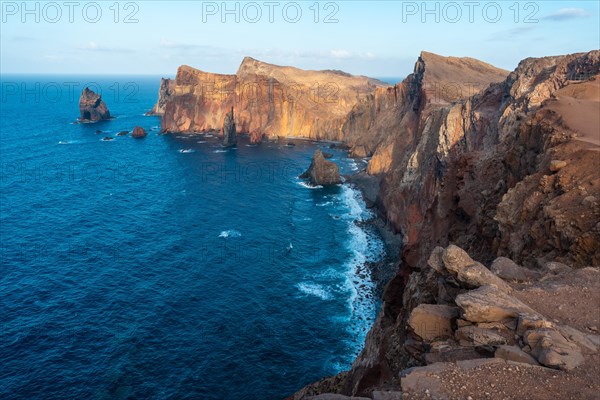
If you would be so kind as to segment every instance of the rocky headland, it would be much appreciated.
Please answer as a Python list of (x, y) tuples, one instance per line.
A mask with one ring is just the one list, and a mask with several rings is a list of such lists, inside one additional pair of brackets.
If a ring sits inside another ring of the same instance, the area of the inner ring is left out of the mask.
[[(339, 140), (349, 147), (351, 155), (370, 158), (367, 170), (351, 181), (363, 187), (368, 201), (389, 228), (402, 235), (403, 241), (395, 274), (384, 290), (382, 307), (362, 350), (349, 371), (310, 385), (289, 399), (403, 398), (474, 399), (568, 398), (591, 399), (599, 392), (600, 359), (597, 352), (600, 298), (600, 127), (600, 51), (524, 60), (511, 73), (470, 58), (445, 57), (422, 52), (411, 75), (395, 86), (334, 71), (303, 71), (245, 59), (236, 75), (209, 74), (184, 66), (179, 69), (172, 93), (165, 100), (162, 128), (167, 132), (219, 131), (230, 108), (235, 105), (237, 133), (248, 133), (254, 141), (281, 136), (297, 136), (320, 140)], [(288, 97), (292, 87), (309, 88), (316, 79), (331, 79), (337, 86), (337, 101), (314, 106), (309, 98)], [(227, 94), (206, 90), (206, 82), (222, 82)], [(266, 82), (255, 87), (252, 96), (245, 96), (247, 82)]]

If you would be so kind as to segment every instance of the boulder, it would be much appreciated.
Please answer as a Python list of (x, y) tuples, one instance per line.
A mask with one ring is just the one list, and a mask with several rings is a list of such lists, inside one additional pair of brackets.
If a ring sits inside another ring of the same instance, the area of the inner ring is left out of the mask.
[(132, 136), (134, 138), (143, 138), (147, 136), (147, 134), (143, 128), (138, 126), (137, 126), (133, 129)]
[(234, 119), (234, 111), (233, 106), (230, 112), (226, 114), (223, 125), (223, 147), (232, 147), (236, 146), (237, 142), (237, 138), (236, 127)]
[(102, 97), (86, 87), (82, 92), (79, 102), (80, 115), (79, 120), (81, 122), (93, 122), (110, 119), (110, 113), (106, 105), (101, 98)]
[(544, 263), (544, 267), (547, 272), (551, 274), (557, 275), (570, 272), (572, 269), (568, 266), (565, 264), (558, 262), (553, 262), (555, 261), (551, 262)]
[(432, 341), (450, 337), (453, 335), (452, 324), (459, 314), (459, 308), (445, 305), (421, 304), (411, 312), (408, 323), (412, 330), (416, 334), (425, 341)]
[(504, 360), (533, 365), (539, 365), (539, 363), (530, 355), (526, 353), (517, 346), (501, 345), (496, 349), (495, 356), (497, 358), (504, 359)]
[(476, 288), (486, 285), (492, 285), (505, 292), (509, 292), (513, 289), (509, 285), (481, 264), (473, 260), (464, 250), (459, 247), (454, 245), (450, 245), (445, 250), (442, 256), (443, 263), (446, 269), (455, 275), (458, 280), (470, 287)]
[(459, 294), (456, 298), (456, 304), (462, 308), (463, 319), (474, 322), (495, 322), (513, 318), (517, 318), (520, 314), (539, 315), (538, 313), (522, 302), (493, 286), (484, 286), (479, 288), (465, 293)]
[(300, 176), (301, 179), (307, 179), (314, 185), (328, 185), (341, 183), (341, 180), (338, 166), (333, 162), (326, 160), (321, 150), (319, 148), (314, 154), (310, 165), (307, 171)]
[(507, 343), (507, 339), (502, 335), (491, 329), (486, 329), (476, 326), (467, 326), (459, 328), (456, 332), (456, 338), (462, 343), (467, 344), (471, 343), (475, 345), (501, 345)]
[(494, 354), (489, 352), (485, 346), (455, 346), (451, 347), (433, 350), (425, 354), (425, 362), (429, 365), (438, 362), (453, 362), (471, 359), (478, 359), (484, 357), (488, 357)]
[(507, 281), (520, 282), (532, 281), (541, 278), (541, 273), (520, 266), (510, 259), (504, 257), (500, 257), (495, 259), (491, 266), (490, 270), (499, 277)]
[(542, 315), (526, 314), (520, 314), (517, 320), (517, 324), (516, 333), (519, 336), (523, 336), (527, 330), (531, 330), (543, 328), (553, 328), (554, 324), (546, 319)]
[(595, 352), (598, 350), (598, 346), (590, 336), (593, 335), (587, 335), (576, 329), (572, 327), (564, 325), (556, 327), (562, 336), (572, 343), (577, 344), (580, 348), (584, 348), (591, 352)]
[(439, 273), (443, 275), (447, 275), (447, 271), (444, 266), (443, 260), (442, 258), (445, 250), (442, 247), (436, 246), (432, 251), (431, 255), (427, 261), (427, 265)]
[(527, 331), (524, 336), (525, 343), (530, 346), (532, 355), (536, 358), (539, 363), (547, 367), (569, 371), (584, 363), (584, 358), (580, 350), (575, 344), (571, 343), (566, 339), (556, 330), (545, 328), (541, 329)]
[(129, 131), (121, 131), (117, 133), (117, 136), (124, 136), (128, 135)]
[(551, 172), (555, 172), (554, 173), (559, 171), (563, 168), (567, 166), (567, 164), (565, 161), (559, 160), (552, 160), (549, 167)]

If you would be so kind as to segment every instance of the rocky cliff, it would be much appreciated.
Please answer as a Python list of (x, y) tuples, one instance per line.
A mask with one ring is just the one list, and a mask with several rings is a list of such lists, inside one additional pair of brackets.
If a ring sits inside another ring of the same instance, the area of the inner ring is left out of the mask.
[[(426, 52), (422, 52), (415, 66), (414, 72), (403, 81), (391, 88), (380, 88), (364, 99), (353, 109), (344, 125), (345, 140), (351, 148), (351, 153), (357, 157), (374, 156), (369, 165), (369, 173), (376, 174), (388, 172), (392, 161), (392, 154), (406, 151), (402, 147), (394, 150), (395, 146), (404, 143), (411, 144), (421, 121), (435, 108), (465, 99), (495, 83), (503, 81), (509, 72), (471, 58), (446, 57)], [(401, 139), (396, 137), (402, 135)]]
[(322, 140), (343, 140), (342, 128), (347, 116), (358, 101), (386, 84), (370, 78), (350, 75), (339, 71), (306, 71), (291, 67), (274, 66), (246, 56), (235, 75), (223, 75), (204, 72), (187, 66), (179, 67), (173, 86), (160, 93), (173, 93), (159, 98), (157, 105), (164, 104), (164, 114), (161, 128), (166, 132), (220, 131), (226, 113), (234, 106), (236, 110), (235, 122), (238, 133), (248, 133), (255, 142), (263, 138), (298, 137)]
[[(370, 156), (383, 140), (389, 141), (390, 132), (398, 131), (411, 124), (411, 116), (405, 112), (419, 106), (418, 102), (437, 104), (447, 104), (465, 98), (495, 82), (503, 80), (509, 72), (470, 58), (444, 57), (430, 53), (422, 52), (419, 63), (429, 62), (430, 68), (393, 87), (373, 79), (333, 70), (310, 71), (284, 66), (277, 66), (246, 57), (235, 75), (226, 75), (203, 72), (188, 66), (181, 66), (174, 81), (162, 79), (158, 101), (153, 110), (156, 115), (163, 113), (162, 128), (164, 132), (219, 131), (225, 115), (232, 106), (236, 108), (235, 122), (238, 133), (249, 133), (253, 141), (259, 141), (263, 138), (298, 137), (319, 140), (343, 141), (350, 146), (352, 154), (359, 156)], [(391, 150), (388, 146), (381, 149), (378, 157), (387, 165), (386, 154)], [(428, 100), (421, 98), (416, 87), (417, 81), (421, 82)], [(372, 172), (382, 172), (388, 168), (372, 166)]]
[(155, 115), (160, 116), (164, 115), (166, 103), (174, 92), (175, 81), (170, 79), (165, 78), (161, 78), (158, 95), (158, 99), (156, 103), (152, 109), (146, 115)]
[[(377, 93), (358, 107), (377, 111), (365, 119), (390, 130), (377, 143), (368, 170), (383, 174), (377, 204), (390, 225), (404, 236), (401, 267), (384, 292), (382, 310), (367, 337), (365, 347), (348, 372), (304, 389), (292, 398), (309, 398), (312, 393), (329, 392), (385, 399), (384, 387), (405, 396), (448, 398), (481, 397), (495, 373), (510, 382), (499, 392), (484, 393), (482, 398), (533, 398), (540, 393), (514, 391), (517, 384), (534, 384), (548, 375), (540, 369), (524, 373), (506, 372), (506, 366), (488, 366), (480, 361), (459, 364), (460, 360), (488, 357), (516, 357), (556, 368), (576, 368), (569, 362), (587, 364), (548, 386), (547, 394), (587, 398), (599, 388), (589, 385), (577, 393), (568, 380), (585, 382), (588, 371), (596, 374), (598, 358), (588, 340), (598, 344), (598, 338), (581, 332), (597, 332), (598, 317), (580, 309), (588, 301), (597, 306), (600, 300), (594, 288), (600, 287), (597, 269), (600, 263), (600, 174), (598, 166), (600, 135), (598, 122), (600, 51), (586, 53), (524, 60), (505, 79), (453, 103), (442, 95), (432, 98), (425, 84), (440, 79), (441, 69), (428, 70), (440, 61), (424, 53), (416, 64), (414, 73), (394, 89), (394, 102), (384, 96), (396, 111), (379, 111)], [(479, 301), (480, 311), (512, 308), (512, 314), (502, 314), (502, 327), (488, 316), (480, 318), (471, 306)], [(442, 248), (456, 243), (489, 268), (470, 259), (461, 249), (460, 256), (448, 256)], [(507, 271), (513, 271), (529, 283), (507, 286), (495, 276), (512, 277)], [(499, 303), (486, 284), (524, 300), (520, 305), (507, 297)], [(418, 322), (424, 318), (433, 324), (433, 336), (441, 332), (443, 337), (428, 337)], [(518, 320), (525, 315), (537, 315), (532, 326)], [(550, 321), (536, 310), (542, 308), (557, 317)], [(582, 331), (556, 326), (571, 321)], [(413, 375), (407, 368), (432, 363)], [(514, 343), (500, 339), (505, 328)], [(570, 269), (594, 266), (579, 275)], [(447, 266), (464, 259), (461, 268)], [(373, 129), (357, 118), (354, 124)], [(573, 351), (570, 360), (558, 360)], [(555, 348), (556, 354), (541, 352)], [(477, 378), (486, 384), (478, 387)], [(423, 304), (451, 307), (428, 307)]]

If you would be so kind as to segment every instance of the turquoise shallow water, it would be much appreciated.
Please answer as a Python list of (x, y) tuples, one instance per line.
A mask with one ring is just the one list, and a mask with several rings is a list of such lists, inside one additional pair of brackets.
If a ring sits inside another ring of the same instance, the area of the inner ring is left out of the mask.
[[(7, 399), (277, 399), (288, 395), (307, 383), (348, 368), (361, 346), (379, 304), (373, 295), (374, 285), (362, 263), (382, 257), (383, 245), (375, 233), (357, 226), (354, 221), (369, 218), (358, 192), (344, 184), (330, 188), (310, 188), (296, 177), (306, 169), (317, 144), (298, 141), (293, 148), (276, 142), (252, 146), (242, 138), (237, 149), (224, 151), (213, 136), (158, 135), (159, 118), (143, 116), (155, 101), (159, 77), (65, 77), (3, 76), (0, 131), (1, 168), (0, 213), (1, 262), (0, 277), (0, 398)], [(95, 124), (72, 124), (78, 115), (77, 98), (85, 82), (96, 82), (115, 119)], [(346, 174), (365, 165), (338, 151), (330, 150)], [(150, 133), (144, 140), (115, 136), (118, 131), (132, 129), (139, 124)]]

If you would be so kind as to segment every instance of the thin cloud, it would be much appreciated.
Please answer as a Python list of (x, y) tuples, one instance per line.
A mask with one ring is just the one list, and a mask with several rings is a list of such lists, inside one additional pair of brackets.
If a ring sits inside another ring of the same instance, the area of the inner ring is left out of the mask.
[(12, 36), (11, 39), (16, 42), (23, 42), (34, 41), (34, 39), (33, 37), (25, 36)]
[(124, 53), (130, 53), (134, 51), (130, 49), (120, 48), (113, 48), (100, 45), (93, 41), (88, 42), (77, 47), (80, 50), (98, 52)]
[(336, 50), (331, 50), (330, 54), (333, 58), (344, 59), (350, 58), (352, 57), (352, 53), (346, 50), (342, 49), (334, 49)]
[(497, 32), (487, 39), (489, 41), (511, 41), (522, 38), (525, 35), (535, 29), (534, 26), (523, 26), (502, 31)]
[(591, 14), (585, 10), (580, 8), (562, 8), (556, 12), (542, 18), (542, 19), (546, 20), (561, 21), (574, 19), (585, 18), (589, 17)]

